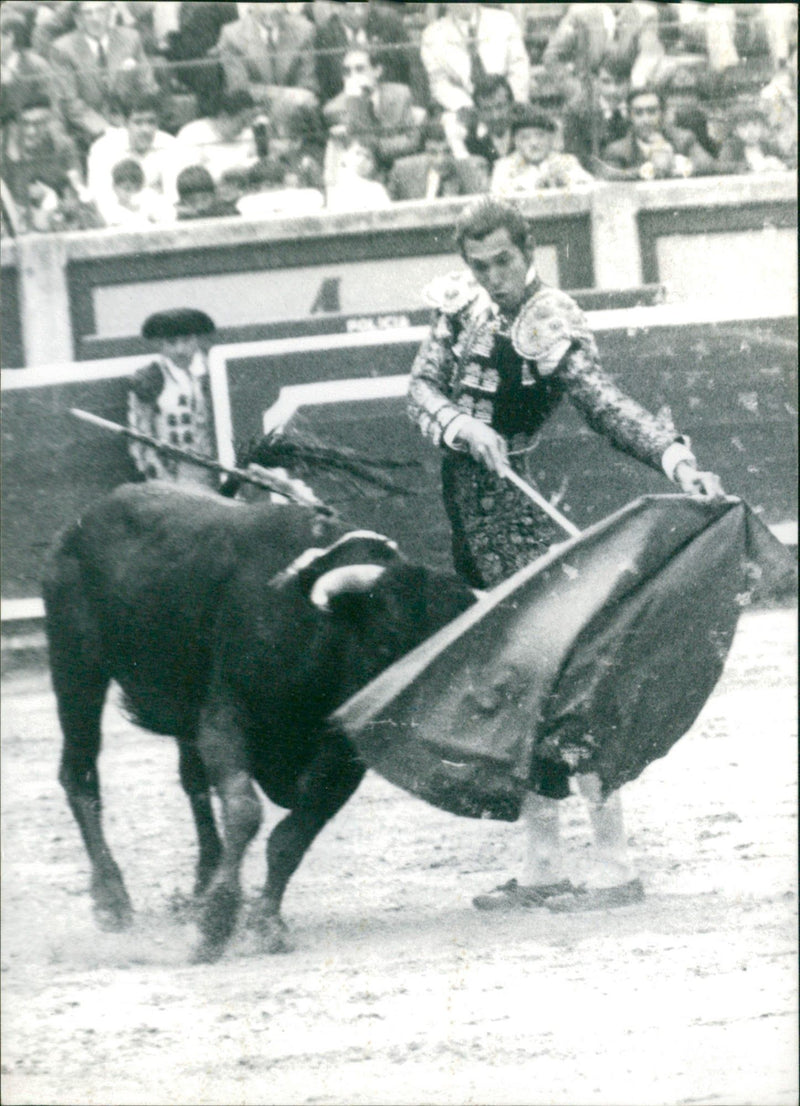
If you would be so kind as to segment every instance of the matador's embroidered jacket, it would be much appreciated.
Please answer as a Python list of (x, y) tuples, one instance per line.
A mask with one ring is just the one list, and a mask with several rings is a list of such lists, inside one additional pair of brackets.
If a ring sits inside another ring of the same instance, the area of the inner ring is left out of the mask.
[[(682, 442), (670, 420), (654, 416), (620, 390), (600, 366), (597, 345), (583, 313), (568, 295), (533, 278), (524, 307), (527, 339), (532, 356), (523, 359), (510, 339), (514, 319), (504, 316), (469, 274), (457, 273), (433, 282), (425, 291), (438, 311), (430, 334), (418, 352), (412, 368), (408, 397), (409, 415), (432, 444), (443, 447), (443, 484), (445, 503), (453, 531), (453, 550), (456, 569), (475, 587), (491, 586), (530, 562), (561, 535), (554, 525), (509, 483), (495, 476), (458, 446), (457, 429), (467, 416), (491, 425), (508, 443), (511, 464), (518, 470), (540, 427), (566, 395), (592, 429), (605, 436), (618, 449), (661, 471), (666, 449)], [(680, 444), (679, 458), (692, 458), (687, 445)]]

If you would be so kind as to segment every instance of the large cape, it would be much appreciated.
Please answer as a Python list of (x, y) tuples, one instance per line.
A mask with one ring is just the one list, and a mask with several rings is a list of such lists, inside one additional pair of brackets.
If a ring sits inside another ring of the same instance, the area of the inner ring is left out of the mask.
[(443, 809), (465, 816), (516, 820), (528, 784), (532, 757), (551, 758), (575, 771), (599, 774), (605, 794), (636, 778), (651, 761), (663, 756), (693, 723), (720, 677), (741, 610), (757, 589), (767, 590), (795, 568), (788, 552), (740, 499), (709, 503), (682, 495), (643, 497), (543, 556), (492, 590), (467, 611), (356, 694), (331, 717), (352, 739), (366, 763), (392, 782)]

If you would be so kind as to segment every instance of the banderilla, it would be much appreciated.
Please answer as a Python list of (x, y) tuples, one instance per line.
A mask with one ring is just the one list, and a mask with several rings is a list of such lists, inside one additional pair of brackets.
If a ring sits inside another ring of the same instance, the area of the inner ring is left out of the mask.
[(70, 414), (80, 420), (115, 434), (120, 435), (153, 448), (166, 455), (183, 459), (220, 474), (233, 477), (283, 496), (299, 505), (311, 507), (323, 513), (332, 514), (332, 509), (312, 494), (298, 490), (296, 482), (281, 477), (274, 473), (267, 474), (263, 471), (257, 475), (242, 469), (226, 466), (213, 459), (175, 445), (77, 408), (70, 408)]

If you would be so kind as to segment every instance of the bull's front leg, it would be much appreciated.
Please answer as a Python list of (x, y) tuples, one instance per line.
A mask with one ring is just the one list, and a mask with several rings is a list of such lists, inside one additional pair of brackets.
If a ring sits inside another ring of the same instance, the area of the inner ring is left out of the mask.
[(198, 748), (210, 783), (215, 789), (221, 802), (224, 839), (221, 858), (208, 891), (200, 922), (201, 940), (192, 958), (195, 963), (213, 962), (219, 958), (234, 929), (241, 901), (240, 868), (246, 848), (259, 829), (262, 816), (261, 804), (251, 781), (243, 731), (238, 723), (236, 709), (228, 703), (217, 703), (203, 711), (198, 734)]
[(283, 896), (288, 883), (317, 834), (355, 792), (365, 773), (365, 767), (344, 737), (335, 732), (325, 736), (323, 748), (298, 778), (296, 802), (291, 812), (272, 830), (267, 843), (267, 878), (258, 925), (262, 932), (266, 953), (290, 952), (293, 946), (280, 913)]

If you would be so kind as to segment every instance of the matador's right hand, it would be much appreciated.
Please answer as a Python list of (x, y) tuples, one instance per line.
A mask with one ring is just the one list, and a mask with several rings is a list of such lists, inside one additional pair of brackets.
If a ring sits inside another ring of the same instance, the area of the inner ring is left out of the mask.
[(479, 420), (471, 418), (459, 428), (455, 441), (466, 444), (472, 457), (476, 462), (484, 464), (490, 471), (502, 476), (508, 467), (508, 453), (506, 441), (493, 429)]

